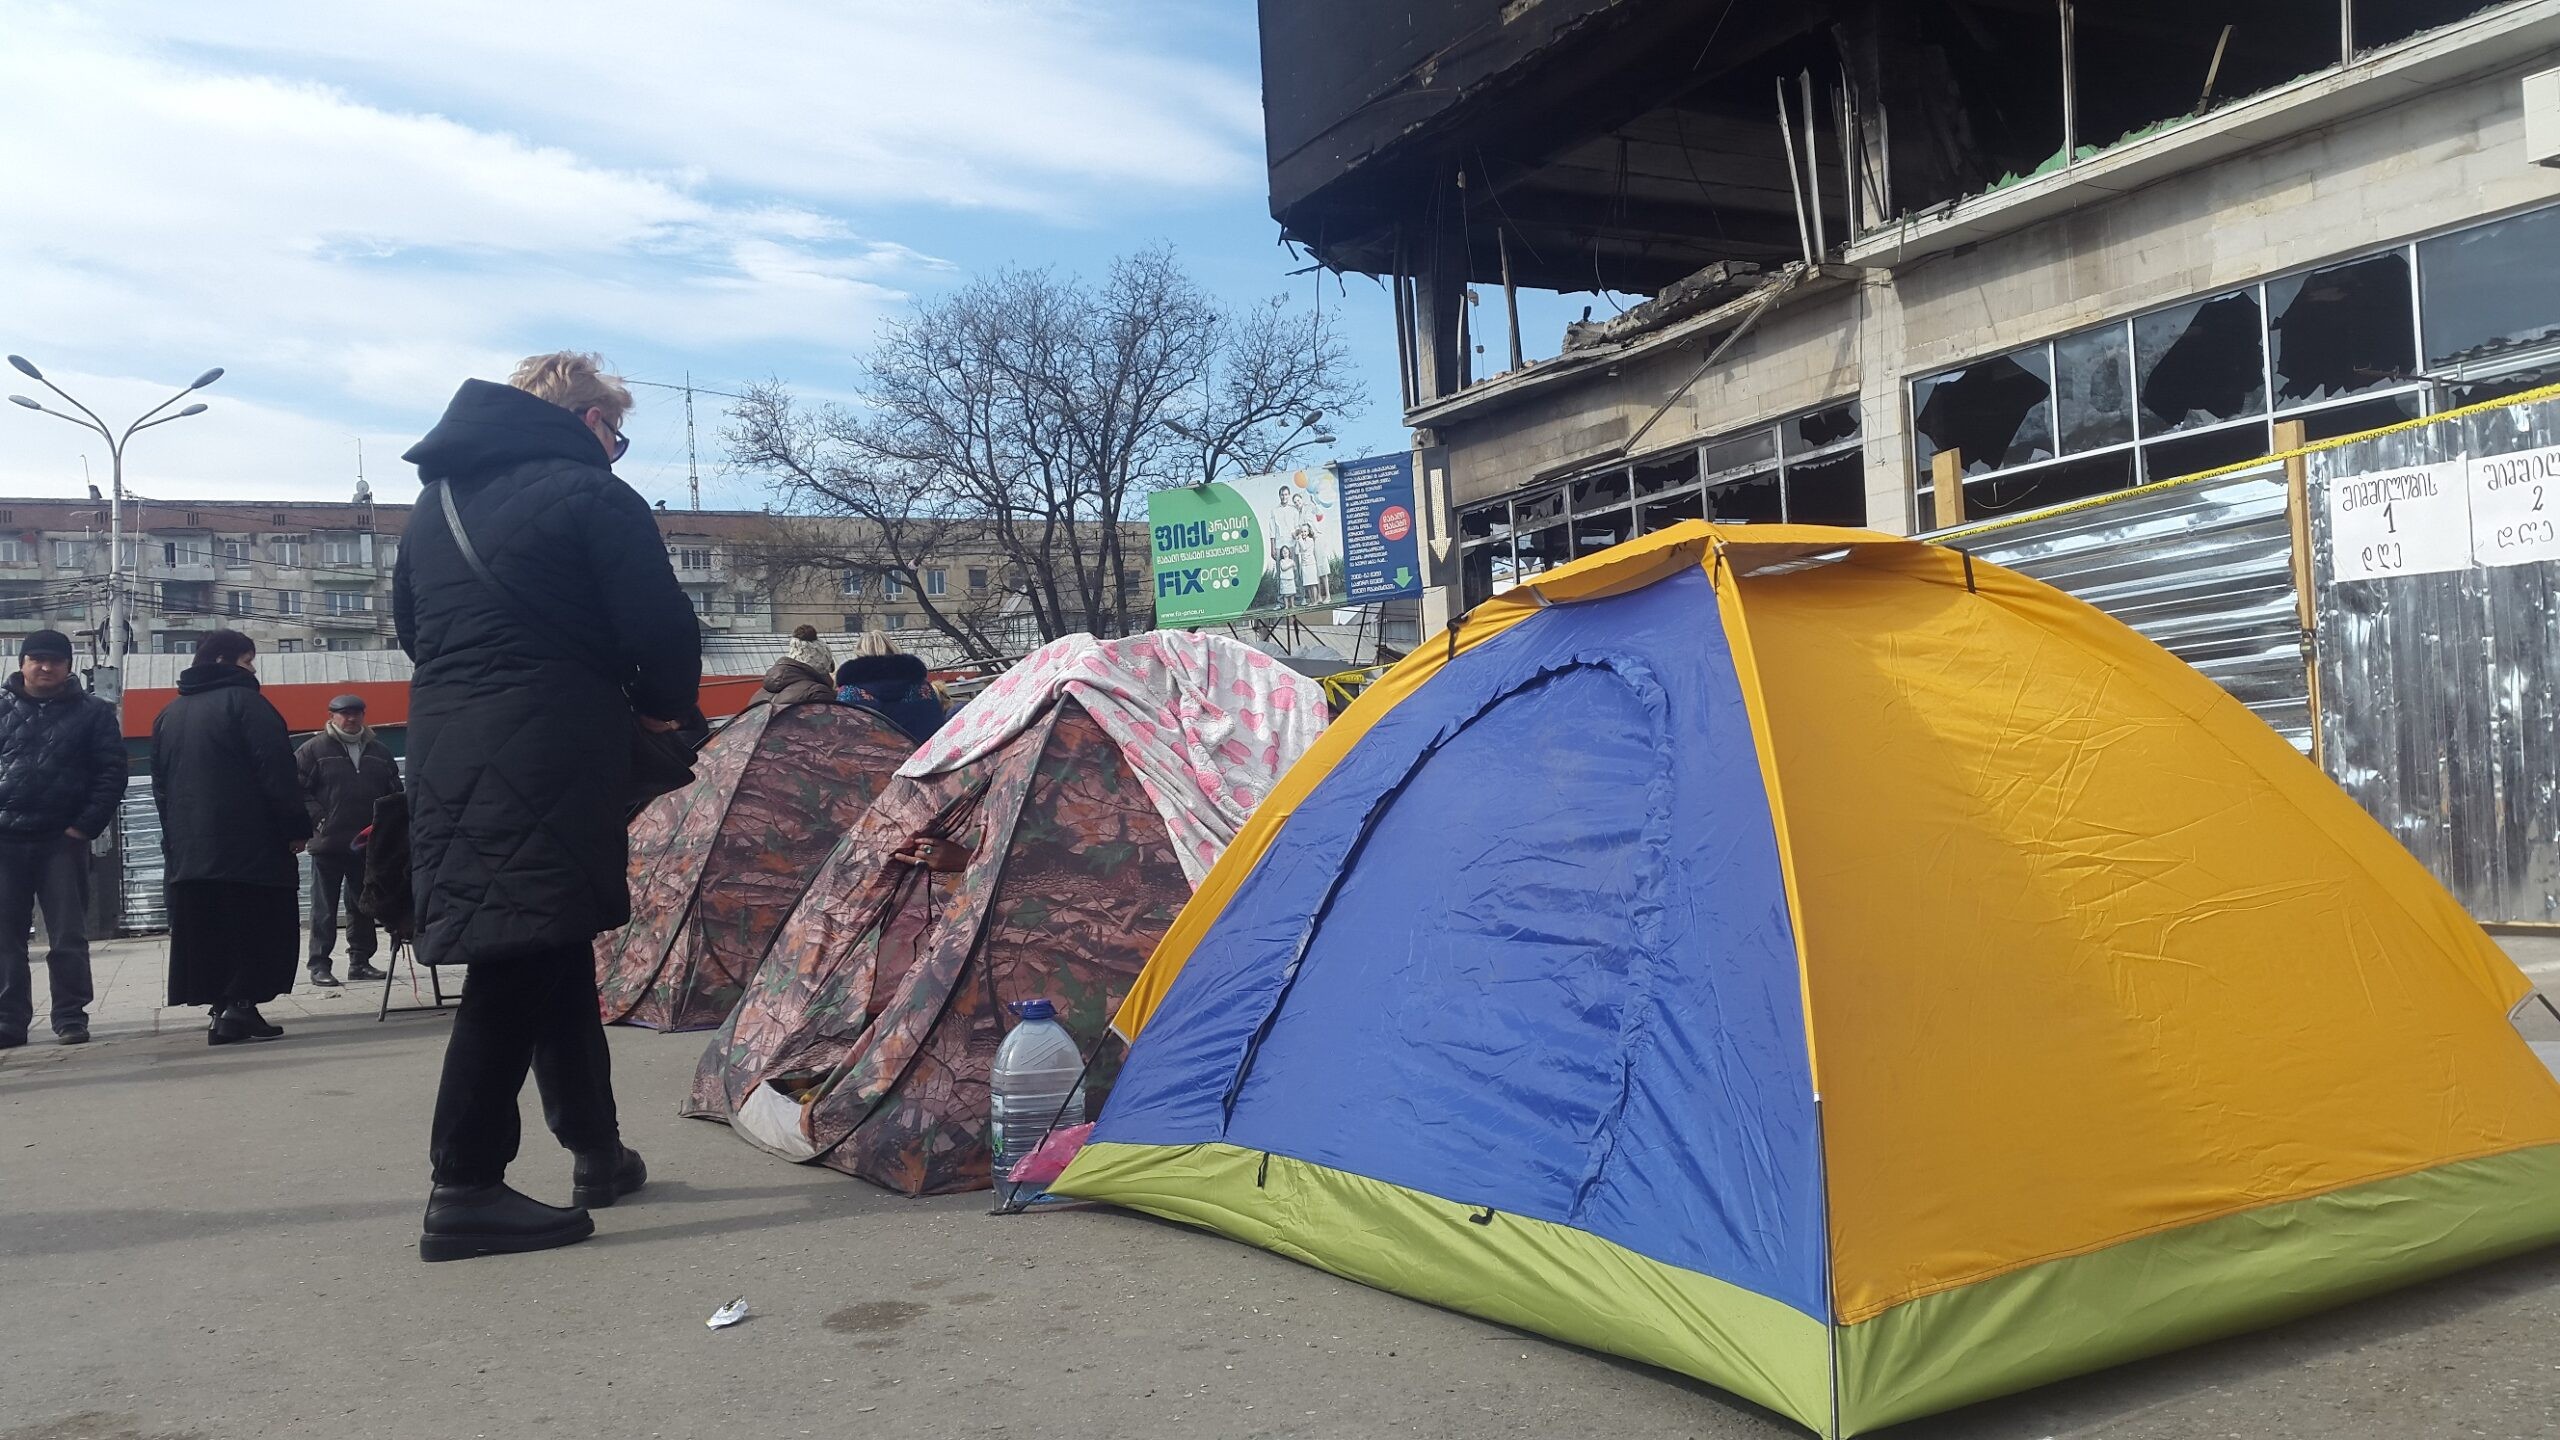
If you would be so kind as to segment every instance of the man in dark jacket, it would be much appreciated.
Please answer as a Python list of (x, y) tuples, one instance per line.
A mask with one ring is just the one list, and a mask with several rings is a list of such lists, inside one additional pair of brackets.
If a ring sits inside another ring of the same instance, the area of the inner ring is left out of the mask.
[(348, 912), (350, 980), (365, 981), (385, 978), (370, 964), (379, 946), (373, 917), (361, 901), (365, 859), (355, 849), (355, 838), (372, 822), (378, 800), (402, 789), (397, 760), (366, 723), (367, 704), (361, 695), (343, 694), (330, 701), (328, 725), (296, 750), (297, 774), (315, 831), (307, 849), (312, 861), (314, 883), (309, 956), (309, 979), (319, 987), (339, 985), (331, 970), (342, 902)]
[[(626, 821), (635, 722), (662, 733), (696, 709), (700, 634), (647, 504), (612, 473), (631, 396), (588, 355), (562, 354), (528, 359), (507, 385), (466, 380), (436, 427), (406, 454), (426, 483), (395, 569), (395, 615), (401, 644), (416, 661), (409, 732), (410, 839), (420, 955), (428, 964), (469, 966), (432, 1121), (433, 1182), (419, 1250), (429, 1260), (551, 1248), (593, 1233), (587, 1207), (607, 1205), (641, 1185), (646, 1171), (620, 1138), (596, 987), (593, 937), (628, 920)], [(518, 1145), (518, 1095), (529, 1066), (538, 1081), (549, 1127), (574, 1157), (574, 1208), (544, 1206), (503, 1184)]]
[(163, 874), (169, 917), (169, 1004), (209, 1007), (208, 1043), (225, 1045), (272, 1040), (282, 1035), (256, 1008), (290, 988), (299, 936), (299, 852), (313, 831), (297, 780), (287, 725), (257, 684), (255, 642), (237, 631), (215, 630), (198, 640), (193, 664), (179, 676), (178, 695), (153, 723), (153, 797), (162, 821)]
[(107, 828), (127, 785), (128, 766), (114, 707), (86, 693), (71, 672), (73, 646), (64, 634), (46, 628), (26, 637), (19, 671), (0, 686), (0, 1050), (25, 1044), (33, 1014), (28, 934), (34, 908), (41, 904), (50, 944), (47, 956), (55, 1037), (61, 1044), (83, 1044), (89, 1037), (86, 1008), (93, 995), (86, 927), (89, 863), (86, 843)]

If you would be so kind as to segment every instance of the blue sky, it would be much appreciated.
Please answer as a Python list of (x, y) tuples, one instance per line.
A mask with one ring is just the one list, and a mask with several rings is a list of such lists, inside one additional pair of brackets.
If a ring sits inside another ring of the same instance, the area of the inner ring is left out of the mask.
[[(1341, 311), (1371, 403), (1338, 429), (1345, 457), (1399, 447), (1390, 305), (1374, 281), (1298, 275), (1266, 212), (1252, 6), (1243, 0), (769, 0), (753, 5), (438, 0), (434, 5), (241, 0), (227, 6), (0, 1), (0, 271), (0, 349), (25, 354), (112, 420), (138, 413), (209, 364), (229, 367), (205, 415), (147, 433), (130, 452), (129, 486), (155, 498), (344, 497), (362, 445), (366, 474), (386, 500), (414, 494), (414, 474), (396, 461), (466, 374), (498, 377), (524, 352), (597, 348), (629, 376), (722, 388), (774, 374), (815, 395), (851, 395), (861, 352), (881, 319), (978, 271), (1019, 263), (1097, 274), (1114, 254), (1168, 240), (1209, 286), (1237, 302), (1275, 294)], [(103, 479), (104, 447), (59, 421), (0, 407), (0, 491), (16, 495), (81, 494), (83, 456)], [(644, 389), (622, 474), (651, 498), (685, 503), (681, 401)], [(700, 407), (705, 505), (752, 507), (765, 493), (720, 463), (718, 401)]]

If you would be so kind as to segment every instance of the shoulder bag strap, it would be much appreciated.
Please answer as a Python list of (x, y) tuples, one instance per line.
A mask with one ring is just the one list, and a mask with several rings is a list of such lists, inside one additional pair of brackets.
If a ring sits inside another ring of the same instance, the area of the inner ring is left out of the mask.
[(500, 599), (512, 619), (553, 656), (605, 677), (619, 689), (627, 685), (627, 677), (618, 677), (592, 661), (563, 649), (542, 645), (543, 626), (528, 603), (489, 569), (476, 549), (461, 518), (448, 483), (439, 479), (428, 486), (436, 492), (444, 522), (465, 564), (482, 584)]

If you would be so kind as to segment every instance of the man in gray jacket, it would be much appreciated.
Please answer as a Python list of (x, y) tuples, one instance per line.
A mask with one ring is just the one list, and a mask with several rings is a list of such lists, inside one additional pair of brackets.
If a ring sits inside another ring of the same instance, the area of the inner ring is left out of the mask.
[(314, 873), (308, 975), (315, 986), (334, 987), (340, 983), (332, 973), (340, 906), (347, 908), (349, 936), (349, 980), (361, 981), (384, 978), (371, 962), (379, 946), (374, 918), (362, 908), (363, 858), (353, 842), (372, 821), (376, 801), (403, 788), (397, 761), (368, 725), (366, 701), (360, 695), (344, 694), (331, 700), (329, 724), (296, 751), (297, 774), (315, 830), (308, 846)]

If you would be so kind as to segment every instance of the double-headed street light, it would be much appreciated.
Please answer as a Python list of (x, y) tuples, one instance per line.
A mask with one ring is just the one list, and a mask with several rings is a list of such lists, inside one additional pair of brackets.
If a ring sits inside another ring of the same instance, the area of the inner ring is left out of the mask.
[(217, 381), (225, 372), (220, 366), (207, 370), (185, 388), (117, 432), (88, 407), (48, 380), (31, 361), (14, 354), (7, 356), (8, 365), (41, 384), (79, 412), (76, 416), (50, 407), (21, 393), (6, 397), (13, 404), (59, 418), (99, 434), (110, 447), (113, 487), (110, 515), (110, 571), (107, 657), (96, 689), (113, 692), (103, 696), (122, 708), (121, 665), (126, 627), (124, 566), (121, 518), (124, 489), (122, 468), (125, 448), (138, 431), (206, 412), (208, 405), (199, 402), (165, 415), (170, 406)]

